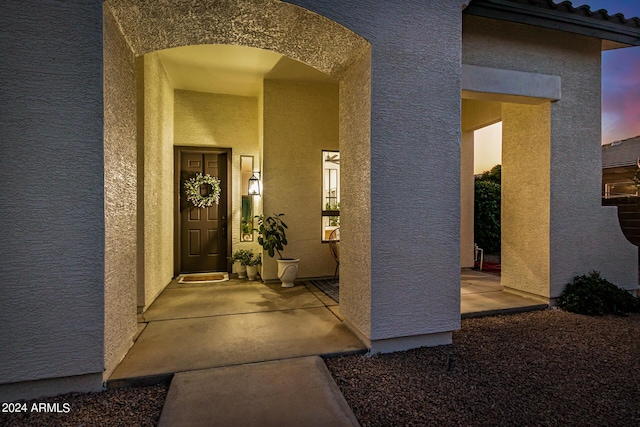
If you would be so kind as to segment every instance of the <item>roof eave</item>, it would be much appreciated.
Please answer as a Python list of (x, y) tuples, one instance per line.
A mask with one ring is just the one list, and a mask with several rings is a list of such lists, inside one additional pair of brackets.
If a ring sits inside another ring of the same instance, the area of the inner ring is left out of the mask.
[(472, 15), (524, 24), (594, 37), (614, 43), (603, 43), (603, 50), (628, 46), (640, 46), (640, 28), (608, 22), (601, 19), (574, 14), (538, 6), (534, 4), (522, 4), (507, 0), (473, 0), (463, 12), (463, 13)]

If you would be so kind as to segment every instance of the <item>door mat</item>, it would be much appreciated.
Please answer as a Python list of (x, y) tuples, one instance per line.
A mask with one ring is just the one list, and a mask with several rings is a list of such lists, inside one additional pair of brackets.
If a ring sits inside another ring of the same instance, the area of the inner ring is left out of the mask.
[(308, 283), (312, 284), (322, 291), (337, 303), (339, 303), (339, 280), (331, 279), (322, 279), (320, 280), (309, 280)]
[(228, 273), (224, 272), (218, 273), (213, 273), (196, 273), (180, 275), (178, 277), (178, 284), (184, 284), (186, 283), (193, 284), (214, 283), (228, 281), (229, 279)]

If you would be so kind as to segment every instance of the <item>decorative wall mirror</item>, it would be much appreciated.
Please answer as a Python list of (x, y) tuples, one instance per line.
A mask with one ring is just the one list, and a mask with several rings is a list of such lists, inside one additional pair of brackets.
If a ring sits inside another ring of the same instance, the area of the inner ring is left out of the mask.
[(242, 204), (241, 205), (241, 212), (240, 231), (241, 241), (248, 242), (252, 242), (254, 238), (253, 196), (248, 195), (249, 180), (253, 174), (254, 159), (253, 156), (240, 156), (240, 162), (241, 178), (240, 183)]

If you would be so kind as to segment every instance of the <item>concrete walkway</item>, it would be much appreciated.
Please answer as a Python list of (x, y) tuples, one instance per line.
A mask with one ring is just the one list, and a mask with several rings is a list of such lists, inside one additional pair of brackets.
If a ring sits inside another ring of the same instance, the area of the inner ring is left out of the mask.
[(321, 358), (315, 356), (293, 359), (180, 373), (174, 375), (159, 423), (159, 427), (188, 426), (219, 426), (267, 427), (330, 426), (335, 427), (359, 426), (358, 422)]
[[(301, 285), (287, 289), (274, 285), (233, 279), (227, 282), (205, 285), (171, 283), (144, 314), (139, 317), (139, 335), (129, 352), (108, 381), (108, 387), (148, 384), (172, 378), (170, 388), (160, 421), (160, 426), (206, 426), (210, 425), (275, 426), (357, 426), (358, 423), (320, 357), (341, 354), (366, 353), (367, 349), (342, 323), (338, 304), (313, 285)], [(502, 291), (499, 276), (463, 269), (461, 277), (461, 312), (463, 318), (547, 308), (545, 304)]]

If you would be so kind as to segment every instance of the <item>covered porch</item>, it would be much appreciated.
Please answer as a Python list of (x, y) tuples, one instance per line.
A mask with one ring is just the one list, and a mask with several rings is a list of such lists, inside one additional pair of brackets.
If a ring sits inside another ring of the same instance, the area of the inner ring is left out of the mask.
[[(138, 333), (133, 346), (108, 380), (109, 387), (157, 382), (169, 377), (174, 373), (194, 370), (316, 355), (327, 357), (355, 353), (367, 353), (367, 348), (346, 326), (340, 313), (340, 305), (309, 281), (301, 281), (293, 288), (285, 289), (276, 284), (232, 278), (228, 281), (208, 285), (180, 284), (175, 278), (144, 314), (138, 316)], [(547, 304), (503, 291), (499, 276), (465, 269), (461, 272), (461, 316), (465, 318), (545, 309)]]

